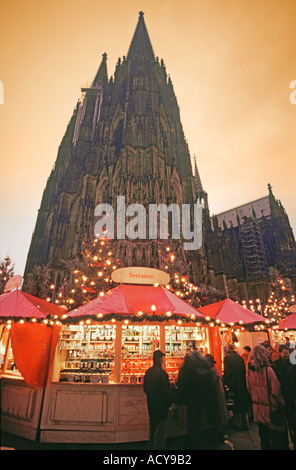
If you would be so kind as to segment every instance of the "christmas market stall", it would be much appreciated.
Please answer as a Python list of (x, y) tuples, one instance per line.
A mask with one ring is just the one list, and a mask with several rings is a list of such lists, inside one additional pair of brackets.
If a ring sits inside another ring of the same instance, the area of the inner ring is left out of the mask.
[(213, 345), (216, 351), (216, 355), (219, 359), (217, 366), (221, 373), (223, 363), (219, 354), (219, 350), (223, 356), (223, 349), (227, 343), (234, 344), (238, 352), (242, 355), (244, 346), (254, 347), (255, 345), (268, 340), (268, 330), (269, 320), (240, 304), (228, 298), (215, 303), (198, 308), (197, 310), (204, 315), (207, 321), (212, 320), (215, 324), (215, 332), (216, 340)]
[(48, 302), (16, 289), (6, 292), (0, 296), (1, 366), (1, 430), (35, 440), (43, 402), (48, 371), (53, 362), (55, 348), (60, 331), (60, 326), (55, 323), (55, 319), (59, 318), (64, 313), (63, 309)]
[(284, 318), (278, 322), (277, 328), (272, 329), (271, 336), (272, 342), (274, 347), (281, 345), (279, 344), (284, 344), (288, 345), (292, 348), (296, 348), (296, 305), (292, 305), (289, 309), (289, 312), (294, 312)]
[[(62, 320), (63, 324), (46, 392), (41, 423), (40, 439), (44, 442), (122, 442), (148, 440), (149, 426), (146, 398), (143, 389), (143, 379), (145, 372), (152, 364), (153, 350), (160, 349), (166, 353), (164, 366), (172, 382), (175, 380), (187, 350), (196, 347), (202, 348), (205, 352), (209, 351), (208, 329), (202, 315), (197, 310), (161, 285), (167, 283), (166, 274), (149, 268), (134, 268), (128, 268), (128, 275), (133, 272), (132, 281), (140, 284), (120, 284), (105, 294), (63, 316)], [(184, 408), (181, 408), (169, 415), (167, 422), (167, 436), (172, 437), (186, 432)], [(158, 273), (165, 277), (164, 282), (155, 282)], [(116, 270), (118, 277), (125, 268)]]

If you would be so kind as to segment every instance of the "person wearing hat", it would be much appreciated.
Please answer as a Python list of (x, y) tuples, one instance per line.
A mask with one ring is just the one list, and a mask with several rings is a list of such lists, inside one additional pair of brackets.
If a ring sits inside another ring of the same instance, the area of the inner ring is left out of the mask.
[(147, 397), (147, 402), (149, 418), (149, 448), (152, 450), (161, 450), (165, 449), (165, 425), (171, 403), (171, 396), (169, 378), (167, 373), (162, 368), (163, 358), (165, 355), (162, 351), (156, 350), (153, 355), (153, 366), (148, 369), (145, 374), (143, 383), (144, 391)]

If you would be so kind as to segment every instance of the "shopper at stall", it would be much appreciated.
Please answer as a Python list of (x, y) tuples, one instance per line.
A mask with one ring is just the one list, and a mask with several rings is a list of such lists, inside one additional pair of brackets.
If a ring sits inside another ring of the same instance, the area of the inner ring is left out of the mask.
[(248, 360), (251, 350), (252, 349), (248, 346), (243, 347), (244, 351), (242, 355), (240, 356), (243, 358), (245, 365), (246, 370), (247, 370), (247, 366)]
[(162, 369), (163, 358), (165, 355), (162, 351), (156, 350), (153, 355), (153, 366), (148, 369), (145, 374), (143, 383), (144, 391), (147, 397), (147, 401), (149, 418), (149, 449), (154, 450), (161, 450), (165, 449), (165, 425), (171, 403), (170, 386), (168, 374)]
[(224, 384), (228, 386), (233, 396), (233, 415), (232, 424), (234, 428), (248, 430), (249, 428), (248, 416), (249, 406), (249, 399), (246, 382), (246, 370), (244, 361), (235, 350), (234, 346), (228, 342), (226, 349), (227, 353), (224, 359)]
[(264, 341), (264, 342), (260, 344), (265, 348), (265, 352), (268, 359), (270, 365), (273, 365), (274, 359), (274, 353), (277, 351), (274, 351), (271, 345), (268, 341)]
[[(217, 408), (214, 413), (214, 427), (213, 431), (214, 435), (214, 442), (219, 443), (224, 442), (224, 433), (227, 423), (228, 419), (228, 415), (224, 388), (221, 376), (219, 371), (215, 364), (217, 364), (212, 354), (206, 354), (205, 357), (209, 364), (214, 379), (216, 398), (216, 402)], [(215, 404), (213, 402), (213, 407)]]
[(252, 349), (248, 365), (247, 377), (248, 389), (250, 393), (253, 407), (254, 421), (258, 426), (262, 450), (289, 450), (288, 436), (283, 409), (284, 401), (281, 392), (281, 387), (274, 371), (270, 365), (268, 358), (266, 354), (266, 349), (259, 344)]
[(186, 355), (183, 365), (180, 370), (177, 385), (180, 399), (186, 406), (186, 416), (187, 430), (189, 442), (189, 449), (200, 450), (212, 449), (213, 445), (214, 414), (217, 400), (215, 392), (215, 386), (210, 367), (206, 359), (197, 351), (193, 351)]
[(273, 368), (279, 381), (281, 385), (281, 389), (284, 400), (286, 403), (287, 394), (288, 382), (287, 384), (288, 378), (288, 374), (289, 370), (292, 366), (291, 362), (290, 361), (290, 353), (289, 348), (285, 345), (280, 345), (279, 350), (279, 359), (276, 360), (273, 364)]

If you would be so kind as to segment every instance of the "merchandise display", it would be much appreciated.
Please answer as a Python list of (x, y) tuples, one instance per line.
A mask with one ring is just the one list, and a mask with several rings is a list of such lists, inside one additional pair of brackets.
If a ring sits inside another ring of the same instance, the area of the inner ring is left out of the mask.
[[(110, 325), (94, 324), (90, 326), (71, 325), (62, 327), (58, 345), (59, 355), (59, 382), (114, 383), (115, 346), (116, 326)], [(160, 347), (160, 327), (156, 325), (122, 325), (120, 383), (142, 383), (145, 372), (152, 364), (152, 356), (154, 351)], [(179, 370), (182, 364), (184, 356), (189, 349), (198, 349), (202, 353), (208, 353), (207, 329), (203, 327), (191, 326), (165, 326), (164, 330), (165, 338), (165, 351), (166, 355), (164, 365), (171, 381), (175, 381)]]

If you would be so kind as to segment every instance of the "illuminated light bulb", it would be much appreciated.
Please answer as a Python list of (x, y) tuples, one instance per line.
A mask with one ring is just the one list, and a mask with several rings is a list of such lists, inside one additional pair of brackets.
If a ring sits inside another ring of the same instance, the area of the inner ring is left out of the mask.
[(125, 320), (124, 323), (127, 324), (129, 323), (129, 320)]
[(98, 259), (98, 257), (96, 256), (94, 256), (94, 260), (97, 261)]
[(173, 314), (169, 311), (167, 311), (166, 314), (167, 316), (171, 316)]
[(104, 317), (103, 316), (103, 313), (98, 313), (97, 317), (98, 316), (100, 318)]
[(52, 283), (50, 286), (50, 290), (51, 288), (53, 290), (55, 287), (54, 283), (53, 285)]
[(180, 321), (179, 319), (177, 323), (179, 324), (177, 325), (179, 325), (183, 324), (182, 323), (181, 319)]
[(86, 324), (90, 324), (91, 322), (92, 321), (88, 319), (87, 321), (86, 319)]
[(113, 318), (111, 320), (112, 323), (115, 323), (116, 320)]
[(138, 315), (140, 316), (144, 314), (143, 313), (142, 311), (138, 311)]
[(156, 311), (156, 307), (157, 306), (153, 305), (152, 304), (151, 309), (154, 313)]
[(83, 320), (82, 322), (81, 320), (79, 323), (80, 326), (83, 326), (84, 324)]
[(206, 317), (205, 317), (207, 321), (210, 321), (212, 319), (208, 316)]

